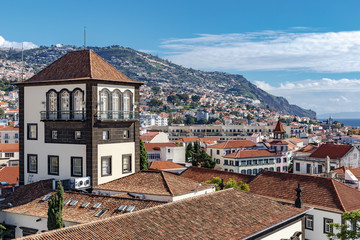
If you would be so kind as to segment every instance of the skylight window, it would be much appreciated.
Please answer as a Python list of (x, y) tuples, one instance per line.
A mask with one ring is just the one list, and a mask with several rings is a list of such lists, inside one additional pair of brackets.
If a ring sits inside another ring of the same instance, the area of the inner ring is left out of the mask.
[(101, 216), (109, 210), (103, 209), (101, 210), (95, 214), (96, 217), (100, 217)]
[(79, 201), (76, 200), (72, 201), (69, 205), (69, 206), (73, 206), (77, 204), (78, 202)]
[(65, 200), (64, 203), (64, 205), (66, 205), (70, 203), (72, 201), (70, 200)]
[(42, 201), (46, 201), (52, 197), (52, 195), (46, 195), (42, 200)]
[(95, 209), (100, 207), (101, 205), (101, 203), (96, 203), (95, 206), (94, 204), (92, 208)]
[(117, 210), (118, 212), (123, 211), (126, 209), (127, 205), (121, 205)]
[(86, 208), (90, 203), (91, 202), (86, 202), (80, 207), (82, 208)]
[(135, 206), (129, 206), (126, 210), (126, 212), (132, 212), (135, 208)]

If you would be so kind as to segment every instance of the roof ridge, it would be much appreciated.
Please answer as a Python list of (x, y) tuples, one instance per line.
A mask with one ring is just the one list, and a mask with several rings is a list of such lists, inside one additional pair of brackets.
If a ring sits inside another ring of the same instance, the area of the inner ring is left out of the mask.
[(165, 183), (166, 188), (167, 188), (171, 195), (172, 196), (174, 196), (175, 195), (171, 189), (169, 183), (168, 183), (164, 174), (164, 171), (160, 171), (162, 177)]
[(331, 178), (331, 182), (335, 190), (336, 194), (336, 195), (340, 203), (341, 207), (344, 212), (346, 212), (345, 206), (344, 205), (341, 199), (340, 195), (334, 182), (335, 180)]

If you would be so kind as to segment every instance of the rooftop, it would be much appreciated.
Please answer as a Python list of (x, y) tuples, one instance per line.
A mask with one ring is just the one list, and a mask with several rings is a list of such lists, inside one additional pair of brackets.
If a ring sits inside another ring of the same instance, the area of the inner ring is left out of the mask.
[(266, 156), (272, 157), (277, 155), (276, 153), (268, 151), (269, 150), (239, 150), (232, 153), (225, 155), (224, 158), (230, 158), (239, 159), (244, 158), (261, 157), (268, 157)]
[(19, 183), (19, 167), (14, 167), (7, 166), (5, 167), (1, 167), (0, 170), (0, 181), (6, 181), (11, 185), (15, 185)]
[(322, 144), (321, 146), (310, 155), (310, 157), (317, 158), (325, 158), (329, 155), (330, 159), (339, 159), (346, 155), (346, 154), (354, 147), (350, 145), (334, 144)]
[(186, 167), (182, 165), (169, 161), (152, 161), (150, 164), (150, 169), (166, 170), (175, 169), (186, 169)]
[(219, 177), (225, 181), (226, 183), (230, 177), (232, 180), (247, 182), (251, 180), (254, 176), (252, 175), (243, 174), (232, 172), (223, 171), (210, 169), (206, 168), (192, 167), (190, 167), (181, 174), (182, 177), (189, 178), (196, 181), (200, 182), (204, 182), (208, 180), (212, 180), (215, 177)]
[(176, 144), (172, 142), (167, 142), (169, 143), (144, 143), (145, 149), (147, 151), (153, 151), (160, 150), (161, 147), (175, 147), (179, 146), (177, 145)]
[(300, 182), (302, 190), (302, 202), (309, 206), (334, 210), (332, 211), (342, 212), (360, 209), (360, 191), (350, 187), (331, 178), (312, 176), (308, 175), (284, 173), (268, 171), (266, 170), (256, 176), (253, 180), (249, 182), (249, 187), (251, 192), (281, 200), (286, 200), (292, 202), (294, 202), (296, 198), (295, 190)]
[(103, 184), (94, 187), (94, 189), (108, 191), (126, 192), (144, 194), (155, 195), (170, 196), (174, 196), (186, 194), (192, 192), (196, 190), (201, 190), (211, 188), (212, 186), (207, 184), (203, 184), (198, 188), (199, 182), (180, 176), (178, 174), (166, 172), (155, 170), (149, 170), (147, 171), (141, 171), (131, 175)]
[(318, 145), (316, 144), (309, 144), (304, 147), (294, 152), (295, 153), (311, 154), (312, 153), (318, 148)]
[(94, 239), (113, 239), (115, 235), (119, 239), (171, 239), (175, 237), (181, 239), (241, 239), (254, 234), (258, 236), (264, 231), (286, 220), (293, 219), (306, 213), (309, 208), (296, 208), (290, 205), (284, 205), (275, 201), (253, 194), (233, 189), (229, 189), (174, 202), (136, 212), (79, 225), (67, 227), (62, 229), (25, 237), (22, 239), (35, 239), (39, 240), (52, 239), (79, 239), (79, 236), (90, 236)]
[(37, 83), (55, 81), (72, 80), (85, 80), (89, 79), (104, 80), (115, 81), (129, 83), (134, 83), (141, 84), (141, 82), (132, 80), (127, 77), (112, 66), (94, 52), (91, 50), (81, 50), (77, 51), (73, 51), (66, 54), (58, 59), (41, 71), (29, 79), (22, 83)]
[(0, 146), (0, 152), (19, 152), (19, 143), (1, 143)]
[(160, 133), (158, 132), (148, 132), (146, 133), (145, 133), (141, 135), (140, 134), (140, 139), (142, 139), (144, 141), (150, 141), (156, 136)]
[(278, 133), (285, 133), (286, 131), (284, 129), (282, 124), (280, 120), (279, 119), (274, 130), (273, 131), (273, 132)]
[(214, 145), (208, 146), (208, 148), (228, 149), (231, 148), (249, 148), (257, 146), (255, 145), (257, 144), (249, 140), (230, 140), (228, 141), (219, 143)]

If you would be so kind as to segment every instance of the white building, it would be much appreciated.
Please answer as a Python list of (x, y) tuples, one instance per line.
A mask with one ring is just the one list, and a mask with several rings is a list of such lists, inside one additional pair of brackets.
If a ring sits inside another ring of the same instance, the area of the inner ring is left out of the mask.
[(144, 143), (145, 149), (147, 152), (149, 162), (162, 160), (165, 161), (170, 161), (176, 163), (185, 163), (185, 151), (186, 151), (184, 146), (178, 146), (177, 144), (170, 142), (166, 143)]
[(168, 118), (166, 117), (162, 117), (156, 114), (143, 113), (143, 111), (140, 115), (140, 123), (141, 127), (158, 126), (168, 126)]
[(26, 81), (18, 83), (19, 89), (20, 123), (20, 184), (27, 184), (31, 182), (52, 178), (61, 179), (74, 179), (84, 177), (90, 177), (92, 187), (130, 174), (139, 170), (139, 124), (138, 117), (139, 87), (142, 83), (128, 78), (113, 67), (91, 50), (82, 50), (68, 53)]

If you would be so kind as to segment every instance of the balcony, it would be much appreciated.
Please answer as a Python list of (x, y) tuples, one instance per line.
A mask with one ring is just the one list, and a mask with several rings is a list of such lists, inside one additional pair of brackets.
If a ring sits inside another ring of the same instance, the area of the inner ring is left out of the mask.
[(86, 118), (85, 111), (83, 110), (78, 110), (76, 111), (42, 111), (40, 112), (41, 116), (41, 121), (84, 121)]
[(98, 120), (101, 121), (105, 121), (109, 120), (113, 121), (122, 120), (138, 120), (139, 118), (139, 113), (135, 111), (99, 111), (97, 117)]

